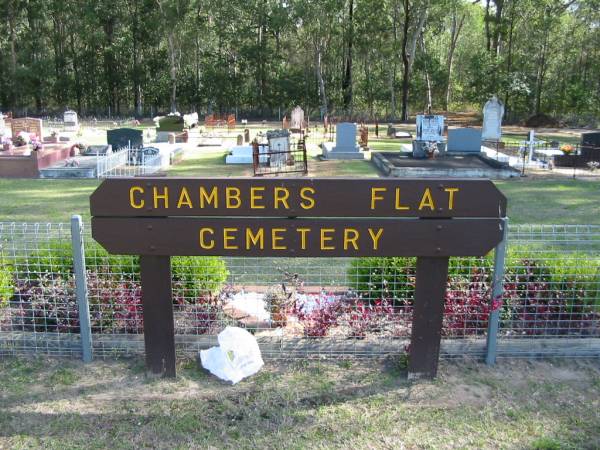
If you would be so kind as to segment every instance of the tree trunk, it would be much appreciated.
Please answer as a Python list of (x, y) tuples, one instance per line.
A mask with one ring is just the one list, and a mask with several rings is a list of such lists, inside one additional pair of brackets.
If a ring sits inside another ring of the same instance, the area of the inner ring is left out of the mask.
[(353, 46), (353, 0), (349, 0), (349, 25), (347, 43), (347, 51), (344, 78), (342, 83), (343, 103), (345, 112), (351, 115), (352, 103), (352, 68)]
[(447, 71), (447, 79), (445, 99), (445, 110), (448, 111), (451, 100), (452, 86), (452, 79), (453, 59), (458, 40), (464, 21), (466, 14), (463, 14), (458, 22), (457, 21), (456, 13), (454, 13), (452, 18), (451, 33), (446, 65)]
[(318, 42), (314, 42), (315, 52), (315, 65), (316, 73), (319, 89), (319, 94), (321, 102), (321, 107), (323, 116), (328, 113), (328, 102), (326, 94), (324, 78), (322, 72), (322, 51), (321, 46)]
[(171, 113), (177, 112), (176, 100), (177, 88), (177, 51), (176, 49), (174, 32), (170, 31), (167, 36), (168, 48), (170, 67), (171, 89), (170, 109)]
[(410, 15), (409, 0), (403, 0), (404, 12), (404, 20), (402, 32), (402, 52), (403, 72), (402, 89), (401, 112), (401, 121), (408, 121), (408, 104), (409, 82), (409, 62), (407, 50), (408, 40), (408, 34)]

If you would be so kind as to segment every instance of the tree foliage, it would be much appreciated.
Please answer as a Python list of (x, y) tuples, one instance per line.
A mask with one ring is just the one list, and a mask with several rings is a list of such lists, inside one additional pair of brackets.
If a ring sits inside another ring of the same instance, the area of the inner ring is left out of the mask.
[(600, 113), (600, 0), (377, 0), (81, 0), (0, 0), (0, 110), (34, 114), (53, 114), (69, 106), (82, 114), (147, 115), (170, 110), (242, 113), (250, 117), (271, 117), (300, 103), (315, 116), (327, 113), (403, 118), (426, 109), (430, 98), (434, 109), (478, 108), (493, 93), (505, 101), (510, 119), (541, 112), (578, 121), (597, 119)]

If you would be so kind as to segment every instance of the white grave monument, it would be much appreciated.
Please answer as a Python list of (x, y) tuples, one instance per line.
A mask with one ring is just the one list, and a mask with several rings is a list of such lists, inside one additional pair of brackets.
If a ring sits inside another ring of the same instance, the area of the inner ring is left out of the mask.
[(271, 166), (282, 167), (287, 163), (290, 155), (290, 134), (288, 130), (277, 130), (273, 131), (267, 131), (267, 137), (269, 146), (270, 158), (270, 162)]
[[(237, 145), (230, 148), (230, 153), (226, 156), (225, 163), (228, 164), (253, 164), (253, 149), (252, 145), (245, 145), (237, 146)], [(268, 155), (264, 154), (268, 152), (267, 146), (259, 145), (259, 163), (266, 163), (268, 160)]]
[(501, 124), (504, 112), (504, 105), (495, 95), (485, 103), (483, 111), (483, 123), (482, 138), (483, 140), (498, 141), (501, 139)]
[(65, 111), (63, 116), (64, 126), (64, 130), (67, 132), (76, 132), (79, 130), (78, 117), (77, 113), (72, 110)]
[(336, 126), (336, 140), (335, 145), (329, 141), (322, 144), (323, 152), (323, 157), (326, 159), (364, 159), (364, 154), (360, 150), (360, 146), (356, 143), (357, 125), (354, 123), (349, 123), (338, 123)]
[(304, 112), (303, 110), (299, 105), (292, 110), (291, 115), (290, 128), (293, 130), (299, 130), (303, 129), (304, 117)]
[(5, 130), (5, 125), (4, 116), (1, 111), (0, 114), (0, 136), (2, 136), (6, 133)]
[(416, 140), (420, 141), (437, 142), (444, 140), (443, 134), (444, 128), (444, 116), (438, 115), (417, 115), (416, 120), (416, 126), (417, 130), (416, 135)]

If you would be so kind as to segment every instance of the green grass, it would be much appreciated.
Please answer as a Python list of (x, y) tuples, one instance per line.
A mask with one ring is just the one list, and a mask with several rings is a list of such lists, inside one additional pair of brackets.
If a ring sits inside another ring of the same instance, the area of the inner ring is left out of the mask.
[[(566, 179), (546, 179), (523, 178), (495, 182), (508, 199), (508, 212), (512, 223), (560, 224), (600, 224), (600, 183), (596, 181), (586, 181)], [(80, 214), (85, 218), (89, 218), (89, 196), (100, 182), (95, 180), (0, 179), (0, 221), (68, 221), (72, 214)], [(250, 166), (224, 165), (224, 151), (202, 150), (170, 169), (169, 176), (224, 177), (251, 176), (252, 170)], [(316, 148), (310, 148), (309, 176), (318, 177), (377, 177), (381, 175), (370, 161), (316, 161)], [(387, 146), (398, 145), (396, 140), (384, 140), (380, 143)]]
[(512, 223), (553, 224), (600, 224), (600, 181), (563, 180), (514, 179), (503, 181), (496, 181), (495, 183), (508, 199), (508, 215)]
[(575, 360), (567, 363), (503, 361), (492, 369), (474, 361), (455, 362), (442, 361), (437, 381), (408, 382), (404, 371), (395, 360), (385, 361), (318, 362), (305, 360), (286, 363), (268, 362), (258, 374), (234, 386), (221, 382), (190, 361), (179, 361), (177, 380), (165, 380), (147, 377), (141, 367), (142, 361), (80, 363), (55, 359), (7, 359), (0, 362), (0, 448), (249, 448), (279, 449), (330, 448), (449, 448), (471, 449), (506, 448), (595, 448), (600, 439), (600, 420), (595, 399), (600, 396), (600, 387), (592, 382), (600, 376), (599, 362)]

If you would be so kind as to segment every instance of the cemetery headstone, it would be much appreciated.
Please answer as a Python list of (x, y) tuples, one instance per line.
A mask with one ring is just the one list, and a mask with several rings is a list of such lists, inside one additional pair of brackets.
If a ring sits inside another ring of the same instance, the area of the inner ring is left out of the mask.
[(436, 142), (444, 140), (443, 134), (444, 128), (444, 116), (438, 115), (417, 115), (416, 120), (417, 133), (416, 134), (416, 140), (425, 141), (434, 141)]
[(414, 158), (426, 158), (427, 154), (426, 149), (429, 143), (433, 142), (437, 143), (438, 150), (441, 155), (445, 152), (445, 145), (443, 133), (444, 131), (444, 116), (438, 115), (417, 115), (416, 120), (416, 139), (412, 141), (412, 152)]
[(480, 129), (472, 128), (460, 128), (456, 129), (450, 129), (448, 132), (448, 138), (447, 149), (448, 153), (457, 152), (479, 153), (481, 150), (482, 133)]
[(72, 110), (68, 110), (63, 113), (64, 128), (66, 132), (77, 132), (79, 129), (78, 116), (76, 112)]
[(355, 123), (344, 122), (336, 124), (336, 141), (334, 146), (331, 142), (323, 142), (323, 156), (327, 159), (364, 159), (364, 155), (360, 150), (360, 148), (356, 141), (357, 127)]
[(274, 130), (267, 132), (267, 137), (269, 149), (271, 166), (279, 167), (285, 165), (290, 155), (290, 133), (286, 130)]
[(581, 143), (581, 154), (583, 158), (587, 161), (600, 161), (600, 132), (589, 132), (582, 134)]
[(249, 143), (250, 141), (250, 133), (248, 128), (244, 129), (244, 141), (245, 143)]
[(295, 131), (296, 130), (302, 130), (304, 126), (304, 112), (303, 110), (299, 105), (292, 110), (291, 117), (290, 128)]
[(243, 143), (243, 137), (242, 135), (238, 135), (237, 138), (236, 145), (240, 146), (243, 145), (244, 141)]
[(283, 119), (282, 124), (282, 128), (285, 129), (289, 129), (290, 127), (289, 120), (288, 122), (287, 116), (284, 116)]
[(178, 134), (183, 132), (185, 125), (184, 118), (178, 115), (170, 115), (159, 118), (157, 122), (158, 124), (156, 131), (156, 142), (169, 142), (170, 134), (176, 133)]
[(17, 136), (20, 132), (24, 132), (28, 133), (33, 134), (39, 139), (43, 139), (43, 128), (41, 119), (29, 118), (21, 118), (19, 119), (12, 119), (11, 124), (11, 132), (13, 137)]
[(502, 102), (498, 100), (495, 95), (489, 100), (488, 100), (484, 106), (483, 113), (484, 116), (483, 121), (482, 140), (488, 140), (497, 141), (501, 139), (501, 124), (504, 113), (504, 106)]
[(143, 147), (143, 131), (129, 128), (121, 128), (119, 129), (107, 130), (107, 143), (111, 146), (114, 151), (118, 151), (120, 149), (129, 147), (134, 148)]
[(5, 125), (4, 116), (0, 111), (0, 136), (3, 136), (5, 133)]

